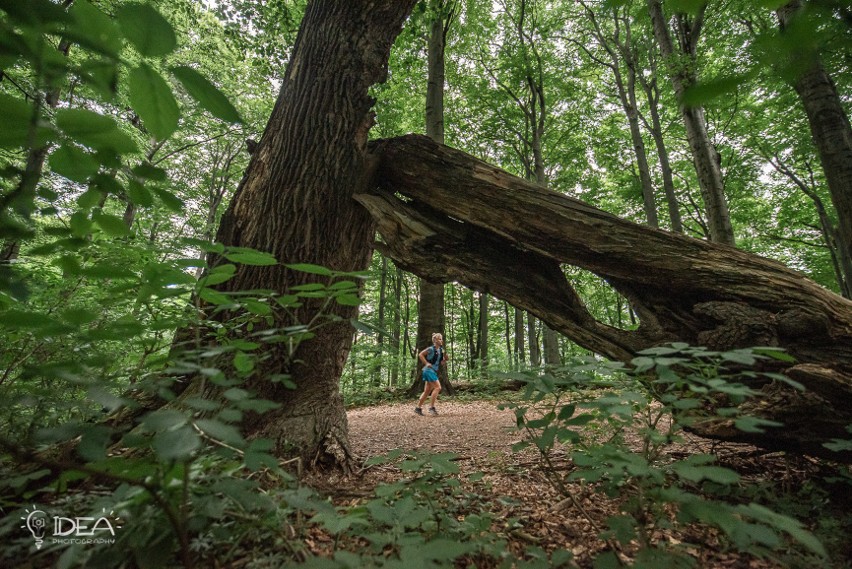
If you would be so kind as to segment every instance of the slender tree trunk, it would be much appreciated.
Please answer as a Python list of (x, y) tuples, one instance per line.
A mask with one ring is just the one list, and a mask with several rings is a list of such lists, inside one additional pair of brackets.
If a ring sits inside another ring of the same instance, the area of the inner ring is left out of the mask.
[[(734, 246), (735, 242), (724, 187), (720, 157), (708, 134), (703, 106), (686, 106), (681, 104), (681, 111), (706, 213), (710, 241)], [(669, 75), (678, 99), (682, 100), (687, 88), (695, 83), (695, 53), (696, 45), (702, 27), (704, 7), (694, 21), (681, 14), (675, 16), (681, 48), (676, 54), (663, 10), (661, 0), (647, 0), (655, 37), (663, 56), (670, 68)]]
[(683, 226), (678, 202), (675, 193), (672, 170), (670, 164), (668, 152), (663, 134), (659, 110), (659, 95), (656, 84), (656, 69), (652, 68), (652, 77), (649, 81), (643, 77), (641, 73), (637, 74), (647, 98), (651, 120), (649, 131), (654, 141), (659, 161), (665, 197), (672, 231), (683, 234)]
[[(447, 29), (441, 1), (439, 11), (431, 25), (427, 51), (428, 65), (428, 78), (426, 100), (426, 135), (436, 142), (444, 144), (444, 113), (445, 49)], [(421, 280), (420, 285), (420, 304), (418, 308), (418, 328), (416, 346), (417, 352), (432, 345), (431, 335), (436, 332), (445, 335), (445, 317), (444, 285)], [(442, 365), (438, 371), (439, 379), (445, 394), (452, 394), (454, 390), (449, 382), (447, 367)], [(410, 390), (413, 395), (419, 393), (422, 388), (421, 372), (422, 364), (418, 357), (415, 376)]]
[[(659, 227), (653, 184), (644, 143), (639, 124), (639, 113), (636, 98), (636, 77), (635, 58), (630, 36), (629, 20), (620, 14), (620, 8), (613, 8), (612, 13), (612, 31), (604, 32), (599, 22), (595, 11), (581, 0), (587, 18), (593, 27), (592, 33), (607, 55), (608, 61), (599, 60), (612, 71), (620, 103), (627, 119), (642, 191), (643, 205), (647, 222), (652, 227)], [(621, 66), (624, 62), (627, 76), (626, 80)], [(627, 36), (622, 38), (622, 25)]]
[(542, 336), (544, 362), (546, 367), (557, 367), (561, 365), (561, 358), (559, 348), (559, 340), (558, 333), (552, 329), (545, 323), (543, 323)]
[(403, 276), (402, 271), (399, 267), (395, 267), (394, 290), (394, 305), (393, 322), (391, 342), (394, 355), (390, 380), (390, 386), (397, 386), (399, 379), (400, 343), (401, 333), (400, 329), (401, 323), (401, 304), (403, 300), (402, 295), (402, 280)]
[[(848, 281), (852, 272), (852, 128), (835, 85), (816, 53), (798, 54), (809, 63), (795, 79), (793, 85), (805, 110), (814, 142), (818, 152), (838, 221), (838, 261)], [(782, 31), (794, 24), (796, 15), (804, 8), (801, 0), (793, 0), (776, 11)]]
[(516, 366), (520, 367), (524, 366), (526, 361), (524, 331), (524, 311), (516, 307), (514, 308), (514, 336), (515, 340), (514, 347), (514, 354)]
[(635, 73), (632, 69), (628, 69), (628, 76), (626, 86), (620, 71), (616, 65), (616, 82), (623, 108), (628, 121), (631, 138), (642, 190), (644, 210), (647, 222), (652, 227), (659, 227), (656, 204), (654, 195), (655, 193), (650, 173), (644, 141), (641, 133), (635, 91)]
[(378, 312), (378, 326), (379, 330), (377, 340), (375, 373), (373, 383), (375, 387), (381, 387), (381, 380), (384, 357), (384, 340), (385, 316), (387, 297), (387, 257), (382, 256), (381, 272), (380, 279), (380, 288)]
[(766, 157), (774, 168), (780, 173), (784, 175), (800, 189), (814, 204), (820, 224), (820, 231), (829, 251), (839, 289), (843, 297), (852, 299), (852, 272), (847, 272), (841, 259), (840, 242), (840, 232), (831, 218), (822, 200), (817, 191), (803, 180), (776, 155), (771, 157), (767, 152)]
[(504, 323), (504, 331), (507, 359), (510, 363), (510, 367), (517, 365), (517, 361), (513, 359), (513, 349), (511, 339), (511, 334), (512, 324), (510, 320), (510, 311), (509, 304), (504, 301), (503, 304), (505, 320)]
[[(309, 2), (272, 114), (242, 181), (221, 220), (216, 239), (227, 246), (249, 247), (270, 252), (282, 263), (309, 263), (340, 271), (363, 271), (370, 263), (375, 226), (367, 214), (350, 199), (359, 185), (365, 183), (367, 135), (373, 119), (368, 88), (385, 78), (389, 49), (416, 0), (329, 0)], [(280, 345), (269, 345), (261, 352), (264, 356), (246, 387), (281, 406), (263, 415), (246, 414), (241, 426), (247, 435), (272, 439), (275, 451), (284, 456), (295, 451), (310, 462), (328, 461), (346, 464), (349, 458), (346, 414), (337, 385), (354, 338), (349, 320), (357, 315), (357, 308), (333, 304), (326, 312), (335, 320), (315, 329), (315, 337), (299, 346), (292, 359)], [(284, 292), (295, 286), (323, 279), (279, 265), (266, 266), (239, 265), (235, 277), (219, 286), (224, 292), (263, 288)], [(293, 313), (296, 323), (306, 324), (315, 318), (322, 306), (322, 299), (308, 299)], [(277, 328), (295, 324), (286, 311), (278, 310), (273, 315)], [(266, 380), (270, 375), (288, 373), (296, 389)], [(187, 393), (200, 390), (200, 382), (194, 382)], [(211, 265), (219, 259), (211, 255)]]
[(479, 297), (478, 346), (478, 353), (480, 374), (483, 378), (487, 377), (488, 361), (489, 322), (489, 295), (481, 292)]
[(541, 365), (541, 354), (537, 328), (537, 319), (531, 312), (527, 312), (527, 333), (529, 346), (530, 364), (534, 369)]

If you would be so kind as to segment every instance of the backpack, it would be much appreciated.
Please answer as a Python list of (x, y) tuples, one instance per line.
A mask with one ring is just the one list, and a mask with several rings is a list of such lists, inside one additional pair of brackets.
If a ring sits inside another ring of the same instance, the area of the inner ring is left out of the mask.
[(426, 358), (429, 363), (433, 365), (439, 364), (443, 358), (443, 351), (440, 347), (437, 351), (432, 345), (427, 354)]

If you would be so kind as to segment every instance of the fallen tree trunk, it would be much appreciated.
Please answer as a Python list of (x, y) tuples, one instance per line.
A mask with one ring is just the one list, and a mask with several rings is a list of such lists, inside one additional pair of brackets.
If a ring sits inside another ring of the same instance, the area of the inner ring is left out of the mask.
[[(516, 177), (468, 155), (414, 135), (373, 143), (371, 150), (376, 160), (376, 192), (355, 197), (372, 215), (385, 242), (376, 246), (403, 268), (435, 282), (454, 281), (498, 297), (531, 312), (580, 345), (610, 358), (628, 362), (637, 351), (676, 340), (719, 350), (756, 346), (781, 346), (798, 361), (781, 370), (807, 387), (804, 394), (782, 385), (763, 386), (764, 396), (753, 402), (750, 413), (786, 424), (784, 428), (758, 433), (740, 433), (724, 422), (700, 426), (701, 435), (751, 442), (765, 447), (847, 459), (821, 446), (827, 439), (848, 437), (844, 427), (852, 423), (852, 304), (781, 264), (723, 245), (710, 243), (628, 222), (587, 204)], [(641, 323), (636, 330), (619, 330), (595, 320), (564, 275), (562, 263), (580, 267), (599, 275), (629, 300)]]

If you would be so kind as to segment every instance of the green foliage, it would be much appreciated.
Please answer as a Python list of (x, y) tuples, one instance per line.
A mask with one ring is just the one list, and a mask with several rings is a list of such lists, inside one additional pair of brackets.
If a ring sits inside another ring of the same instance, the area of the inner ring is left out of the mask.
[[(532, 445), (539, 450), (543, 468), (555, 489), (567, 497), (572, 494), (570, 483), (581, 482), (620, 500), (622, 515), (609, 518), (600, 536), (619, 551), (632, 557), (634, 567), (692, 567), (696, 563), (683, 546), (668, 546), (654, 537), (654, 532), (664, 528), (674, 532), (699, 525), (717, 528), (733, 547), (758, 557), (776, 556), (788, 546), (784, 537), (792, 539), (803, 552), (822, 560), (828, 556), (823, 545), (800, 521), (742, 497), (743, 479), (734, 471), (718, 464), (713, 454), (694, 454), (678, 459), (671, 451), (682, 439), (682, 429), (699, 421), (726, 421), (745, 431), (780, 427), (777, 423), (742, 415), (736, 405), (759, 395), (747, 384), (766, 379), (796, 384), (783, 376), (750, 371), (748, 367), (765, 358), (790, 359), (784, 353), (770, 347), (717, 352), (680, 343), (643, 351), (627, 370), (615, 365), (587, 364), (567, 366), (552, 375), (528, 376), (525, 400), (509, 406), (515, 410), (518, 426), (527, 436), (518, 448)], [(611, 551), (597, 558), (595, 567), (619, 566)], [(554, 467), (562, 448), (568, 451), (571, 467), (566, 471)]]

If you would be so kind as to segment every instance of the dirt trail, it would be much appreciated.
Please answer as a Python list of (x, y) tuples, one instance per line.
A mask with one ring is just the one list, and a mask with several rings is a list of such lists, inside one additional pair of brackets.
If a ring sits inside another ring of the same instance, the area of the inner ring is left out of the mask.
[(397, 448), (438, 452), (453, 452), (464, 458), (481, 459), (511, 454), (511, 444), (520, 440), (520, 433), (514, 430), (515, 418), (512, 409), (498, 410), (496, 402), (438, 402), (438, 416), (431, 416), (424, 411), (424, 417), (414, 413), (414, 403), (409, 403), (354, 409), (348, 412), (350, 439), (354, 454), (364, 458), (384, 453)]
[[(522, 434), (515, 429), (515, 415), (511, 409), (499, 409), (496, 401), (463, 402), (443, 399), (438, 405), (439, 416), (414, 414), (414, 401), (352, 409), (348, 413), (351, 450), (358, 459), (363, 460), (397, 449), (456, 453), (461, 479), (472, 472), (482, 472), (496, 520), (517, 520), (520, 528), (503, 530), (511, 552), (520, 555), (530, 546), (538, 546), (547, 550), (566, 549), (574, 554), (576, 567), (592, 567), (594, 557), (606, 546), (598, 537), (608, 517), (620, 514), (621, 506), (618, 501), (606, 497), (591, 486), (576, 482), (567, 482), (573, 499), (569, 500), (555, 491), (542, 472), (536, 450), (529, 448), (519, 453), (512, 452), (512, 445), (522, 439)], [(688, 550), (696, 559), (699, 567), (731, 569), (735, 568), (766, 569), (780, 567), (767, 559), (759, 560), (720, 548), (714, 530), (691, 528), (686, 531), (663, 531), (654, 537), (662, 542), (694, 544)], [(370, 495), (377, 484), (398, 479), (402, 474), (393, 466), (386, 465), (366, 469), (345, 484), (342, 480), (326, 480), (321, 485), (343, 502), (353, 504)], [(677, 451), (687, 455), (702, 452), (715, 453), (720, 459), (729, 456), (742, 467), (747, 466), (742, 453), (750, 448), (743, 445), (718, 445), (697, 437), (688, 437)], [(564, 455), (558, 458), (556, 468), (564, 473), (574, 468)]]

